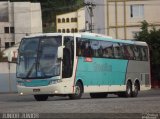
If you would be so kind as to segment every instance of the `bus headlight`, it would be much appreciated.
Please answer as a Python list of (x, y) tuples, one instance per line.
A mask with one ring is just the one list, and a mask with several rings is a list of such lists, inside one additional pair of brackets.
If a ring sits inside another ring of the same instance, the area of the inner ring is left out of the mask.
[(51, 80), (49, 84), (56, 84), (62, 82), (62, 80), (60, 79), (58, 80)]

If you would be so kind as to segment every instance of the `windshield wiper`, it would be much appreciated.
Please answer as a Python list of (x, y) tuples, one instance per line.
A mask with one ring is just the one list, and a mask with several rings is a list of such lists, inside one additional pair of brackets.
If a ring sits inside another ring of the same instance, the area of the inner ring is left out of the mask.
[(31, 74), (33, 70), (36, 63), (33, 63), (33, 64), (28, 72), (26, 76), (26, 78), (30, 78), (29, 77)]

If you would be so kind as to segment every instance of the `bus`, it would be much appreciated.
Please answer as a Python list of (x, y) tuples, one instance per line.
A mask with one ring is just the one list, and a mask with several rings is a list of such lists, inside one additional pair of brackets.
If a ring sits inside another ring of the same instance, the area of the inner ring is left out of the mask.
[(40, 101), (46, 101), (49, 96), (67, 96), (71, 99), (80, 99), (83, 93), (89, 93), (91, 98), (105, 98), (109, 94), (115, 94), (121, 97), (137, 97), (139, 90), (148, 90), (151, 88), (150, 71), (150, 67), (149, 50), (148, 46), (145, 42), (126, 40), (113, 39), (112, 37), (102, 35), (93, 33), (46, 33), (33, 35), (22, 38), (18, 51), (17, 66), (16, 74), (17, 78), (17, 87), (19, 95), (26, 95), (30, 94), (34, 96), (35, 100)]

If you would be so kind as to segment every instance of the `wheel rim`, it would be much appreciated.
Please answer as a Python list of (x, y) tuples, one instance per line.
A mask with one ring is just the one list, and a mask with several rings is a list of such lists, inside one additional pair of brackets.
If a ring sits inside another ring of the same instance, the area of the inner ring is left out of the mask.
[(79, 86), (76, 86), (75, 94), (77, 95), (81, 95), (80, 94), (81, 91)]
[(130, 95), (131, 94), (131, 90), (129, 86), (127, 91), (128, 95)]
[(131, 96), (132, 90), (130, 84), (128, 84), (127, 87), (127, 93), (128, 97)]

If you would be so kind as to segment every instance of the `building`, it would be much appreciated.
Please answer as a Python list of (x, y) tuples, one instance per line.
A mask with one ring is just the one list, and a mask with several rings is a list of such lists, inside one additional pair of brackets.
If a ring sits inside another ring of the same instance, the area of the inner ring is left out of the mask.
[[(105, 10), (105, 6), (93, 6), (96, 4), (103, 4), (104, 2), (104, 0), (85, 0), (86, 6), (74, 12), (67, 13), (59, 15), (56, 16), (56, 22), (57, 32), (69, 33), (86, 31), (89, 32), (93, 32), (103, 34), (105, 34), (104, 26), (105, 22), (105, 15), (104, 17)], [(92, 3), (94, 4), (91, 4)]]
[(11, 2), (7, 1), (9, 2), (0, 2), (0, 51), (1, 51), (19, 42), (20, 42), (21, 38), (24, 36), (31, 34), (38, 33), (42, 33), (42, 23), (41, 12), (41, 8), (40, 3), (22, 2)]
[(82, 8), (78, 10), (77, 11), (64, 14), (60, 15), (57, 15), (56, 18), (57, 32), (68, 33), (73, 33), (85, 30), (85, 10), (86, 9)]
[(141, 22), (145, 20), (152, 26), (154, 25), (156, 28), (160, 28), (160, 16), (158, 15), (160, 10), (160, 1), (158, 0), (105, 0), (104, 3), (106, 7), (105, 13), (106, 19), (105, 27), (106, 29), (105, 34), (109, 35), (115, 38), (122, 39), (134, 39), (134, 37), (141, 29), (140, 30), (141, 24)]
[(105, 26), (106, 21), (105, 17), (106, 19), (105, 15), (106, 17), (105, 12), (106, 8), (105, 4), (106, 0), (85, 0), (85, 11), (86, 25), (88, 29), (85, 30), (88, 31), (95, 33), (104, 34), (105, 34), (106, 30), (105, 32), (106, 29)]
[[(60, 15), (57, 16), (57, 32), (66, 32), (68, 31), (64, 29), (72, 28), (73, 27), (70, 23), (66, 22), (64, 23), (60, 23), (59, 24), (60, 20), (58, 21), (59, 17), (61, 18), (61, 22), (65, 22), (64, 21), (68, 16), (69, 14), (69, 18), (76, 17), (77, 17), (78, 26), (82, 26), (86, 28), (82, 31), (88, 31), (96, 33), (103, 34), (119, 39), (134, 39), (135, 35), (142, 29), (140, 29), (141, 25), (141, 22), (145, 20), (152, 26), (154, 25), (156, 28), (160, 28), (160, 15), (158, 15), (160, 10), (160, 1), (158, 0), (85, 0), (85, 6), (83, 11), (84, 11), (81, 17), (84, 17), (82, 22), (81, 23), (79, 19), (75, 14), (79, 12), (77, 11), (76, 11), (73, 16), (73, 13), (69, 13)], [(78, 29), (79, 32), (82, 29)]]

